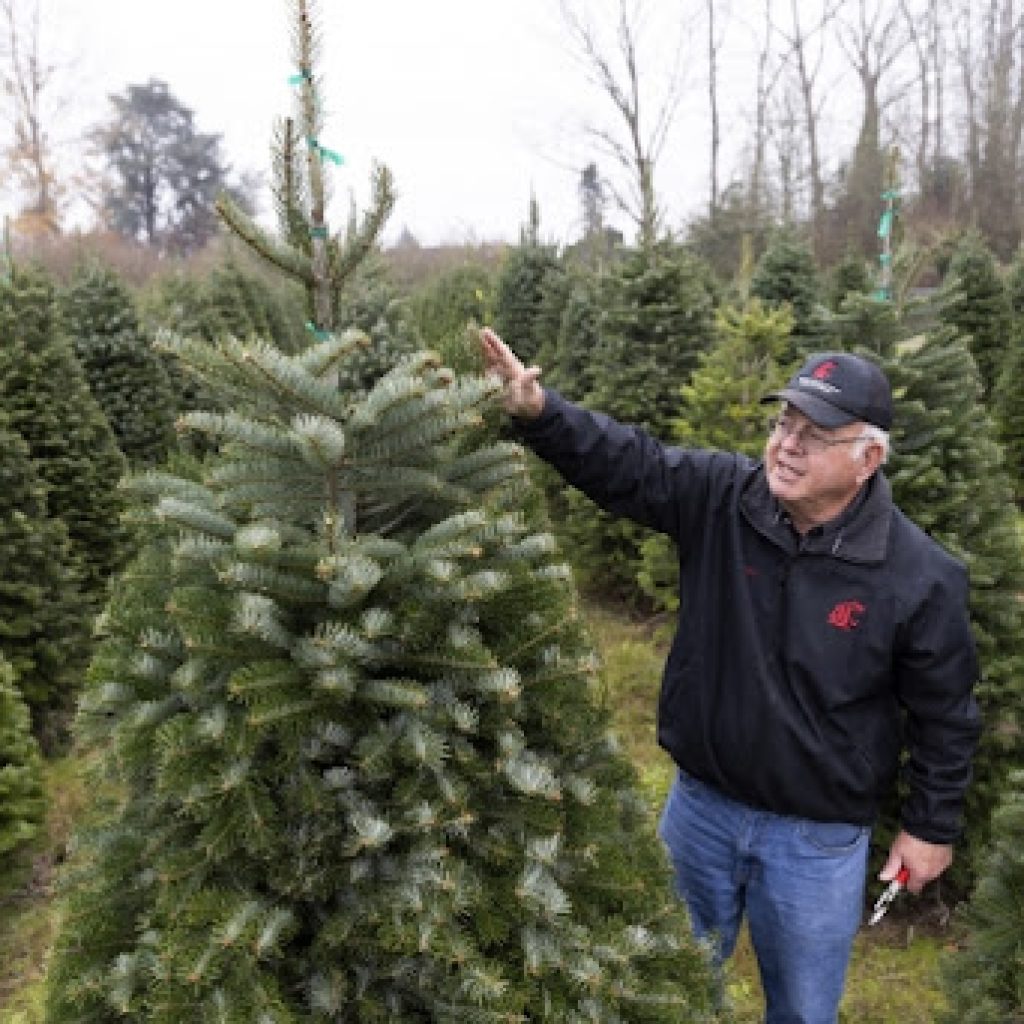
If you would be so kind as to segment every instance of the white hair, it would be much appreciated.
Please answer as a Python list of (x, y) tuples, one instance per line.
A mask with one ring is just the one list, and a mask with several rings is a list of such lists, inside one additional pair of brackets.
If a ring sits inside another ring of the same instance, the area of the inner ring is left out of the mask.
[(882, 450), (881, 464), (885, 464), (888, 458), (890, 450), (890, 437), (888, 432), (873, 424), (864, 424), (861, 436), (857, 443), (851, 446), (851, 455), (854, 460), (861, 459), (868, 445), (872, 443), (878, 444)]

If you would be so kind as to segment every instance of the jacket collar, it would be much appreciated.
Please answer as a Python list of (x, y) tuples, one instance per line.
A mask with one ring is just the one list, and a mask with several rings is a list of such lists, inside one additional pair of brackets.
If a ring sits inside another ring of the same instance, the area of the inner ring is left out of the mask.
[(822, 554), (857, 563), (880, 563), (885, 557), (894, 509), (890, 486), (880, 470), (865, 484), (863, 489), (839, 517), (809, 531), (801, 537), (794, 530), (785, 511), (769, 490), (763, 463), (758, 463), (748, 480), (740, 499), (741, 508), (751, 526), (773, 543), (791, 553)]

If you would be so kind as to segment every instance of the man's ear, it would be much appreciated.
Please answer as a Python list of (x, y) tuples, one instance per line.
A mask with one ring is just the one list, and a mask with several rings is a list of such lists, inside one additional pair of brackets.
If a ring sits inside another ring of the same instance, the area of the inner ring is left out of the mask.
[(858, 483), (862, 484), (872, 476), (882, 464), (883, 456), (883, 448), (881, 444), (869, 440), (859, 458), (861, 465), (857, 474)]

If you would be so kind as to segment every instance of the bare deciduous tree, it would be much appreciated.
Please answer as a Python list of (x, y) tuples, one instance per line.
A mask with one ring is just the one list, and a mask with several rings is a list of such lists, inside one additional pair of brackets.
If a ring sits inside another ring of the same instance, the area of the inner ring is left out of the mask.
[(2, 67), (0, 71), (0, 84), (4, 99), (3, 109), (12, 137), (3, 147), (2, 152), (10, 176), (26, 197), (18, 221), (20, 229), (32, 233), (59, 234), (62, 190), (57, 182), (48, 123), (51, 95), (59, 68), (57, 63), (48, 61), (42, 55), (40, 37), (40, 14), (38, 1), (28, 7), (17, 0), (0, 0), (0, 16), (3, 20)]
[(681, 96), (681, 60), (675, 58), (669, 70), (669, 80), (650, 127), (641, 104), (641, 79), (643, 74), (638, 50), (644, 12), (641, 0), (619, 0), (614, 53), (606, 49), (598, 30), (586, 9), (579, 12), (569, 0), (561, 0), (562, 16), (589, 74), (595, 83), (611, 101), (621, 121), (617, 129), (588, 125), (587, 132), (626, 174), (627, 183), (624, 187), (611, 180), (605, 183), (614, 202), (636, 225), (640, 244), (647, 247), (655, 242), (661, 229), (663, 214), (655, 189), (655, 166), (662, 151)]

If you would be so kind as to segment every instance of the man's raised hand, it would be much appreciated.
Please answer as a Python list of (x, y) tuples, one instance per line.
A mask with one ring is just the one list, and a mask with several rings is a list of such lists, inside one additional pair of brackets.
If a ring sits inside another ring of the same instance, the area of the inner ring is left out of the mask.
[(519, 359), (491, 328), (482, 328), (480, 338), (487, 372), (496, 375), (503, 384), (503, 405), (506, 411), (515, 416), (532, 419), (540, 415), (544, 405), (544, 393), (538, 379), (542, 371), (540, 367), (534, 366), (526, 368)]

